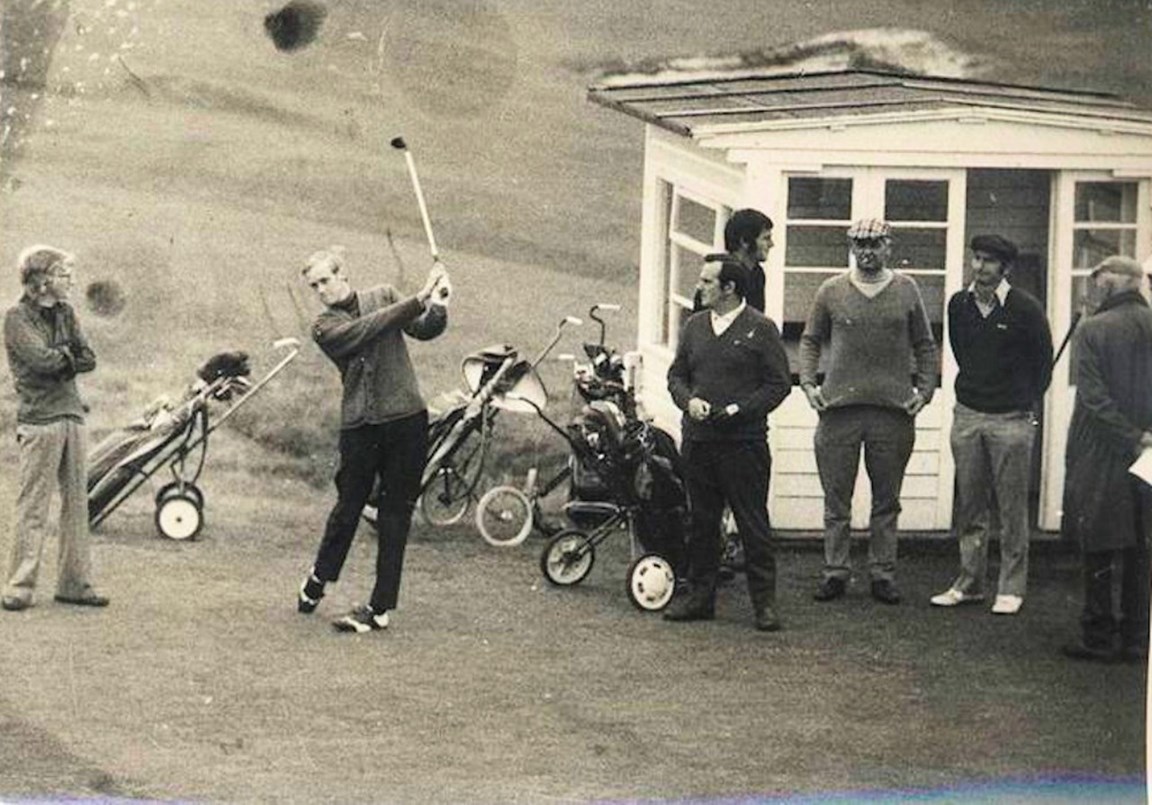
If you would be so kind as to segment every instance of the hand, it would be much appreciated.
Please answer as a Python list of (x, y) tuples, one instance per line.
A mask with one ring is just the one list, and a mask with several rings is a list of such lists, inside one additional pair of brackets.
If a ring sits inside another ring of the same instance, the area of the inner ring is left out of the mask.
[(930, 397), (921, 394), (919, 390), (914, 390), (912, 397), (903, 404), (904, 409), (908, 415), (914, 417), (928, 404)]
[(822, 394), (820, 387), (811, 385), (803, 387), (803, 389), (810, 405), (816, 412), (821, 412), (827, 409), (827, 403)]
[(696, 421), (703, 421), (707, 419), (711, 412), (711, 405), (705, 400), (695, 397), (689, 400), (687, 411), (690, 418)]
[(1142, 451), (1144, 449), (1152, 448), (1152, 431), (1144, 431), (1141, 436), (1140, 443), (1139, 445)]
[(424, 285), (417, 294), (419, 301), (423, 303), (429, 300), (437, 286), (442, 280), (447, 278), (447, 270), (439, 260), (435, 260), (429, 272), (428, 276)]
[(429, 301), (433, 304), (447, 307), (451, 301), (452, 287), (450, 279), (446, 272), (433, 289)]

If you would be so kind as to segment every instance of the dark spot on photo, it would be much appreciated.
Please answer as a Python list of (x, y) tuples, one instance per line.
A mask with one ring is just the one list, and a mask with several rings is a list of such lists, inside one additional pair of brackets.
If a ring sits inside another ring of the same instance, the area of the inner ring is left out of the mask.
[(298, 50), (312, 43), (316, 37), (327, 14), (327, 9), (323, 4), (309, 0), (293, 0), (276, 12), (270, 13), (264, 17), (264, 28), (278, 50), (283, 51)]

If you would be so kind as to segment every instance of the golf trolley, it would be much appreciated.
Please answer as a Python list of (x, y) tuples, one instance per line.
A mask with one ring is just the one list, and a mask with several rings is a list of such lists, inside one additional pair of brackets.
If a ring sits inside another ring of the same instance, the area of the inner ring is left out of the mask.
[(662, 610), (671, 601), (684, 552), (685, 495), (677, 451), (671, 436), (645, 421), (626, 418), (614, 402), (594, 399), (566, 429), (559, 426), (537, 408), (537, 415), (568, 443), (572, 451), (573, 500), (564, 508), (572, 521), (586, 523), (588, 530), (569, 527), (550, 537), (538, 561), (545, 578), (555, 586), (571, 586), (585, 580), (594, 563), (596, 546), (620, 529), (628, 530), (633, 556), (626, 573), (626, 595), (638, 609), (650, 611)]
[[(523, 487), (506, 484), (491, 487), (479, 500), (475, 517), (477, 528), (485, 541), (495, 546), (508, 547), (520, 545), (534, 529), (546, 537), (553, 536), (563, 528), (545, 517), (539, 502), (582, 470), (573, 454), (558, 472), (541, 485), (537, 468), (530, 469)], [(605, 346), (606, 324), (600, 314), (604, 311), (620, 311), (619, 304), (596, 303), (589, 310), (588, 316), (599, 325), (599, 340), (582, 346), (588, 363), (575, 363), (573, 370), (573, 385), (580, 399), (586, 404), (599, 400), (610, 400), (616, 404), (628, 420), (636, 417), (635, 391), (627, 384), (624, 359), (619, 353)], [(571, 503), (568, 508), (571, 514), (578, 504)]]
[[(273, 348), (287, 352), (265, 376), (253, 383), (246, 352), (228, 352), (216, 354), (197, 370), (197, 378), (177, 403), (162, 397), (149, 406), (138, 421), (110, 434), (91, 450), (88, 459), (88, 509), (90, 526), (97, 527), (140, 487), (166, 468), (171, 472), (172, 480), (162, 484), (155, 494), (155, 523), (161, 535), (173, 540), (191, 540), (199, 534), (203, 524), (204, 496), (197, 484), (207, 458), (208, 436), (296, 358), (300, 342), (293, 337), (274, 341)], [(228, 407), (213, 419), (211, 413), (214, 404), (229, 403)]]
[[(468, 392), (456, 391), (433, 400), (430, 408), (433, 418), (429, 425), (428, 456), (422, 479), (418, 506), (426, 521), (435, 525), (449, 525), (461, 520), (477, 496), (496, 416), (501, 411), (525, 413), (541, 410), (547, 403), (547, 391), (536, 369), (559, 341), (565, 326), (582, 324), (580, 319), (568, 315), (558, 323), (550, 340), (531, 361), (521, 359), (517, 350), (509, 345), (490, 346), (465, 356), (461, 366)], [(370, 504), (364, 508), (363, 519), (374, 524), (377, 517), (377, 508)], [(378, 500), (379, 489), (375, 488), (370, 499)]]

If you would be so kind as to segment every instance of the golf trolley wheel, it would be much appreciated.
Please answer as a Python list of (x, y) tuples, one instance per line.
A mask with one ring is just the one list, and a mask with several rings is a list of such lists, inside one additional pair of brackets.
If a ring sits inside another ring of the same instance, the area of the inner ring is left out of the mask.
[(200, 531), (203, 524), (202, 510), (198, 501), (190, 495), (175, 493), (161, 500), (157, 507), (155, 517), (156, 526), (162, 535), (169, 539), (181, 541), (194, 539)]
[(419, 503), (421, 512), (428, 523), (442, 526), (457, 523), (464, 517), (471, 500), (471, 485), (451, 467), (446, 467), (439, 470), (422, 494)]
[(204, 496), (202, 491), (193, 483), (185, 483), (182, 490), (180, 484), (176, 482), (169, 482), (161, 487), (157, 492), (155, 496), (155, 501), (158, 506), (165, 499), (182, 493), (190, 497), (196, 501), (198, 507), (202, 510), (204, 506)]
[(501, 485), (488, 490), (480, 499), (476, 513), (476, 525), (483, 539), (491, 545), (499, 547), (513, 547), (519, 545), (527, 538), (533, 526), (533, 506), (526, 494), (518, 488), (507, 485)]
[(569, 529), (562, 531), (550, 540), (540, 556), (540, 567), (548, 582), (558, 586), (569, 586), (579, 583), (587, 576), (593, 565), (595, 557), (595, 547), (586, 533), (577, 529)]
[(676, 580), (674, 571), (667, 559), (657, 553), (648, 553), (639, 557), (631, 563), (628, 569), (626, 583), (626, 590), (629, 598), (637, 608), (647, 611), (658, 611), (664, 609), (673, 597)]

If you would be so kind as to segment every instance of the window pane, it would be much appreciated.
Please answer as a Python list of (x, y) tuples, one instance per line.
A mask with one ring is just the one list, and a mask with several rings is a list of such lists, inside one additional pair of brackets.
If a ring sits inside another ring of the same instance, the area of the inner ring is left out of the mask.
[(1137, 197), (1137, 184), (1133, 182), (1087, 182), (1076, 184), (1075, 218), (1076, 222), (1101, 222), (1134, 223), (1136, 219)]
[(889, 221), (947, 221), (948, 205), (948, 181), (890, 180), (886, 182), (885, 218)]
[(786, 266), (805, 267), (847, 267), (849, 250), (846, 235), (846, 226), (789, 226), (787, 232), (787, 243), (785, 253), (785, 262)]
[(835, 276), (837, 272), (820, 272), (816, 273), (788, 273), (785, 279), (783, 317), (786, 328), (790, 324), (798, 325), (801, 331), (806, 321), (814, 300), (817, 291), (821, 284), (830, 277)]
[(1084, 269), (1093, 267), (1106, 257), (1117, 254), (1131, 257), (1135, 255), (1136, 230), (1121, 230), (1079, 229), (1074, 232), (1074, 245), (1073, 268)]
[(678, 199), (678, 213), (673, 225), (674, 230), (691, 237), (706, 244), (713, 244), (715, 235), (716, 213), (710, 208), (681, 196)]
[(692, 299), (695, 291), (695, 286), (699, 277), (702, 258), (694, 252), (676, 244), (672, 244), (671, 249), (675, 251), (676, 259), (678, 267), (674, 286), (675, 292), (688, 299)]
[(826, 179), (807, 177), (789, 178), (788, 203), (787, 216), (791, 219), (847, 220), (851, 217), (852, 179)]
[(946, 263), (946, 241), (947, 233), (945, 229), (893, 229), (891, 267), (899, 269), (923, 269), (944, 270)]

